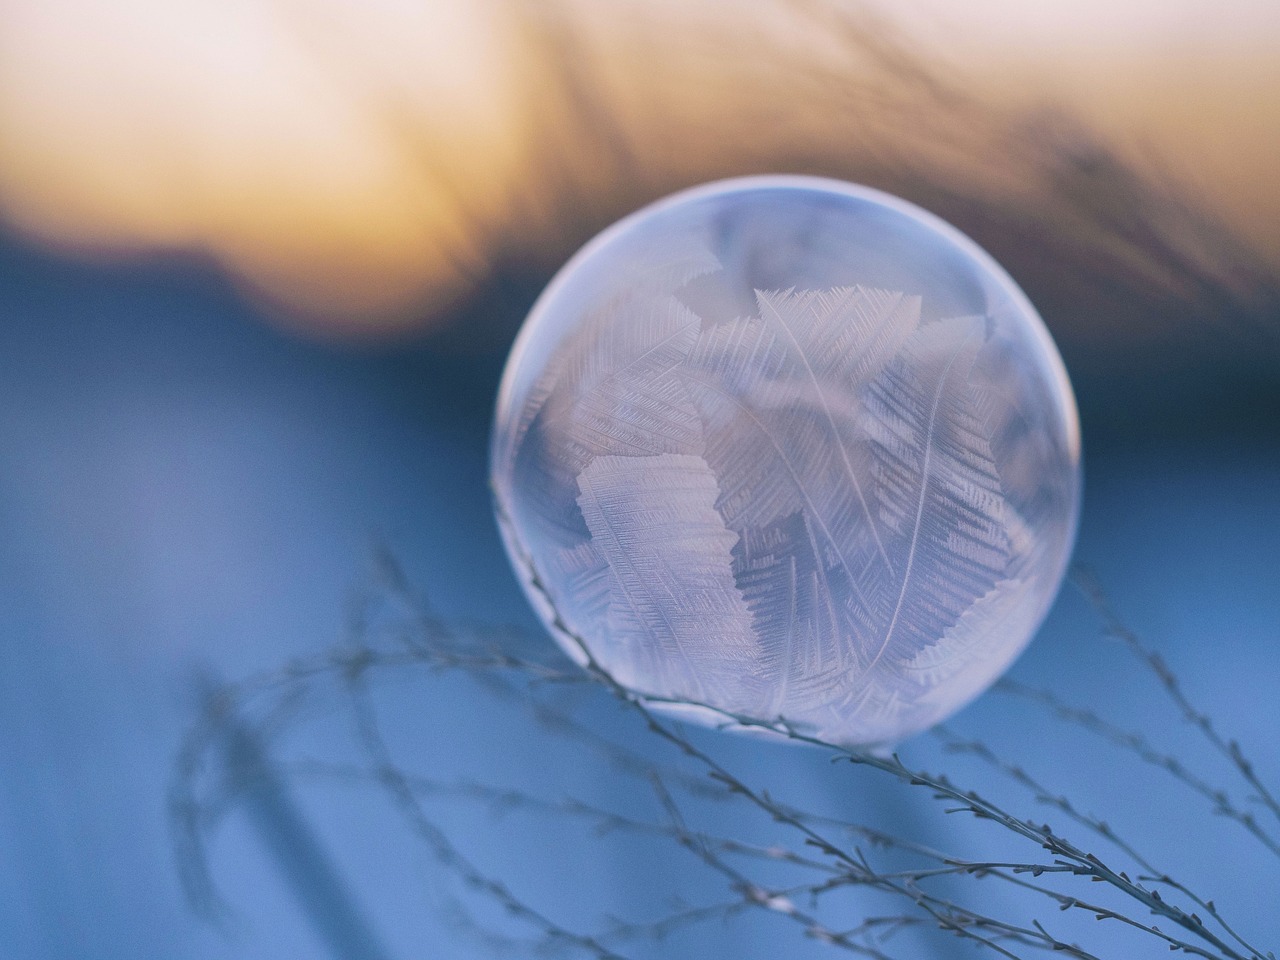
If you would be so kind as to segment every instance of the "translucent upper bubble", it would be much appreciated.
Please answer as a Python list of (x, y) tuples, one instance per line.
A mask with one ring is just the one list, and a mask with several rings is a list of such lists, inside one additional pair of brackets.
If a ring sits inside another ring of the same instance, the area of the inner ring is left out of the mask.
[(500, 522), (510, 555), (535, 606), (571, 656), (589, 655), (626, 687), (651, 696), (691, 701), (760, 720), (784, 719), (799, 728), (850, 746), (892, 744), (958, 710), (997, 678), (1031, 639), (1058, 589), (1074, 539), (1080, 488), (1080, 442), (1073, 396), (1058, 353), (1034, 308), (998, 264), (954, 228), (906, 202), (867, 188), (816, 178), (766, 177), (726, 181), (678, 194), (628, 217), (586, 245), (556, 277), (526, 320), (504, 374), (492, 443), (493, 480)]

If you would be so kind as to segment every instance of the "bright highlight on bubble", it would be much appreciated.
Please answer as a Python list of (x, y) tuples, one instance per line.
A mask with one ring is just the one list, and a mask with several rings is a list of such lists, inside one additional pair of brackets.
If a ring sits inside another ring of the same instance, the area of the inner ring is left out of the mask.
[[(1080, 442), (1073, 396), (1058, 353), (1034, 308), (999, 266), (966, 237), (918, 207), (870, 189), (816, 178), (766, 177), (727, 181), (682, 193), (630, 216), (589, 243), (558, 275), (529, 316), (512, 353), (499, 398), (492, 450), (493, 481), (504, 538), (530, 598), (565, 649), (581, 661), (579, 643), (624, 686), (646, 695), (695, 702), (758, 720), (778, 719), (843, 745), (889, 745), (944, 719), (992, 684), (1029, 642), (1058, 590), (1074, 539), (1080, 487)], [(554, 628), (552, 606), (574, 636)]]

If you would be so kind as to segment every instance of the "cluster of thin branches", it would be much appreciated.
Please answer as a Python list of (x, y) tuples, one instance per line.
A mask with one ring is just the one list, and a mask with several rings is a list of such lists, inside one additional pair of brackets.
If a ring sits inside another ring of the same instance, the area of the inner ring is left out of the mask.
[[(766, 720), (695, 705), (720, 716), (725, 726), (752, 729), (822, 750), (835, 762), (870, 769), (939, 800), (948, 813), (968, 814), (997, 827), (1026, 852), (1014, 858), (963, 858), (870, 825), (801, 810), (736, 770), (695, 732), (668, 718), (667, 707), (691, 704), (636, 694), (617, 683), (562, 620), (553, 627), (577, 648), (585, 669), (543, 660), (517, 632), (447, 624), (416, 598), (392, 560), (382, 557), (379, 588), (407, 613), (380, 637), (363, 619), (351, 627), (349, 641), (319, 657), (215, 690), (180, 755), (169, 800), (179, 861), (192, 901), (207, 907), (217, 902), (204, 847), (223, 815), (256, 779), (333, 780), (377, 785), (435, 861), (477, 896), (497, 906), (527, 937), (504, 935), (476, 920), (459, 901), (454, 912), (491, 946), (558, 951), (614, 960), (639, 941), (663, 939), (678, 930), (758, 911), (780, 919), (812, 942), (877, 960), (892, 960), (899, 933), (932, 929), (956, 936), (990, 953), (1011, 958), (1045, 950), (1088, 960), (1114, 955), (1067, 940), (1050, 921), (1012, 917), (985, 894), (993, 882), (1056, 911), (1085, 913), (1180, 952), (1213, 960), (1274, 960), (1274, 954), (1248, 938), (1214, 902), (1164, 870), (1120, 833), (988, 746), (940, 727), (934, 734), (947, 750), (970, 758), (1060, 820), (1059, 826), (1015, 812), (973, 784), (912, 766), (899, 756), (866, 753), (822, 740), (777, 718)], [(642, 817), (574, 799), (547, 800), (522, 787), (469, 781), (447, 782), (410, 773), (394, 757), (379, 720), (372, 689), (374, 674), (411, 668), (462, 672), (498, 691), (607, 690), (671, 754), (656, 760), (583, 723), (556, 696), (523, 698), (541, 727), (650, 790), (658, 816)], [(705, 903), (677, 905), (655, 920), (612, 919), (594, 931), (574, 930), (479, 866), (431, 815), (432, 804), (445, 799), (580, 824), (599, 834), (631, 834), (673, 844), (717, 877), (722, 895)], [(1076, 577), (1108, 631), (1146, 667), (1194, 731), (1226, 759), (1249, 794), (1243, 801), (1191, 771), (1188, 763), (1055, 693), (1004, 680), (995, 689), (1033, 705), (1170, 777), (1274, 855), (1280, 856), (1280, 805), (1238, 744), (1226, 738), (1192, 700), (1163, 659), (1120, 621), (1093, 579)], [(289, 763), (219, 764), (219, 757), (242, 712), (256, 702), (268, 703), (265, 725), (287, 722), (289, 704), (307, 685), (320, 678), (336, 680), (347, 695), (361, 762), (307, 758)], [(694, 826), (690, 810), (705, 801), (735, 803), (756, 811), (777, 835), (766, 843)], [(861, 915), (837, 894), (869, 890), (893, 909)], [(528, 568), (534, 590), (542, 590), (535, 570)]]

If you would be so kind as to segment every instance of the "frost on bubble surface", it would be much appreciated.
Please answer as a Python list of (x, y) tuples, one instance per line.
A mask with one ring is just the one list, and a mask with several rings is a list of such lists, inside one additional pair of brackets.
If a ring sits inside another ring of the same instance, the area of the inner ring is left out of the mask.
[(505, 532), (518, 565), (530, 563), (564, 621), (617, 680), (643, 693), (704, 703), (761, 719), (779, 718), (848, 744), (888, 744), (938, 721), (984, 689), (1026, 644), (1056, 591), (1073, 535), (1078, 478), (1074, 407), (1040, 322), (977, 252), (880, 201), (824, 197), (805, 210), (813, 190), (735, 190), (659, 210), (581, 262), (535, 311), (509, 368), (494, 439), (494, 481)]

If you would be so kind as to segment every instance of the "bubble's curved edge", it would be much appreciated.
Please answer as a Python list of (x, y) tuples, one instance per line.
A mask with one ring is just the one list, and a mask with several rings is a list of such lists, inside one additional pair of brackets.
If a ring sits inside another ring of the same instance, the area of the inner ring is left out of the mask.
[[(905, 199), (873, 187), (823, 176), (779, 173), (727, 178), (696, 185), (660, 198), (629, 213), (591, 238), (563, 264), (535, 301), (518, 332), (504, 366), (496, 400), (489, 445), (489, 475), (497, 523), (503, 544), (525, 595), (544, 623), (550, 622), (542, 613), (549, 600), (538, 593), (522, 565), (520, 538), (511, 520), (504, 522), (510, 504), (499, 484), (500, 466), (511, 451), (502, 447), (502, 432), (496, 428), (513, 400), (517, 368), (539, 326), (539, 319), (569, 283), (577, 268), (607, 248), (639, 222), (691, 201), (710, 199), (735, 192), (796, 190), (833, 194), (886, 207), (934, 230), (986, 268), (1015, 307), (1035, 322), (1029, 324), (1050, 364), (1050, 371), (1058, 389), (1049, 392), (1062, 403), (1060, 411), (1074, 470), (1073, 500), (1067, 534), (1051, 579), (1057, 583), (1023, 644), (1014, 651), (996, 677), (1007, 671), (1034, 641), (1057, 599), (1078, 538), (1084, 484), (1082, 439), (1077, 401), (1061, 353), (1037, 309), (1005, 268), (971, 237), (941, 217)], [(551, 630), (552, 638), (576, 661), (582, 654)], [(986, 692), (989, 682), (949, 712), (952, 716)], [(906, 733), (900, 740), (920, 734), (924, 728)]]
[[(1033, 327), (1052, 364), (1052, 374), (1060, 390), (1054, 394), (1067, 400), (1062, 411), (1071, 455), (1078, 464), (1081, 458), (1081, 437), (1078, 411), (1073, 389), (1060, 353), (1039, 312), (1008, 272), (979, 244), (943, 218), (907, 200), (879, 189), (833, 178), (801, 174), (764, 174), (722, 179), (698, 185), (665, 196), (631, 212), (588, 240), (556, 273), (533, 304), (514, 341), (500, 382), (494, 420), (495, 424), (502, 409), (510, 403), (515, 371), (541, 316), (580, 265), (589, 260), (640, 221), (687, 202), (748, 190), (796, 190), (831, 193), (885, 206), (935, 230), (987, 267), (1013, 302), (1038, 322)], [(491, 433), (491, 468), (496, 459), (496, 431)]]

